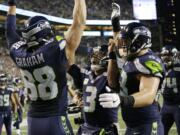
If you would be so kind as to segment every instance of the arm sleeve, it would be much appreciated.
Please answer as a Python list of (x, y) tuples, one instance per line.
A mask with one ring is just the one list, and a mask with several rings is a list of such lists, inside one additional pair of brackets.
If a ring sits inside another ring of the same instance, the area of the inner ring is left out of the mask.
[(78, 89), (82, 89), (83, 87), (83, 73), (82, 75), (81, 70), (77, 65), (73, 64), (69, 69), (68, 72), (72, 77), (74, 81), (75, 85)]
[(20, 40), (20, 36), (17, 34), (16, 29), (16, 16), (14, 15), (8, 15), (7, 17), (5, 29), (6, 31), (6, 36), (8, 47), (9, 48), (16, 42)]

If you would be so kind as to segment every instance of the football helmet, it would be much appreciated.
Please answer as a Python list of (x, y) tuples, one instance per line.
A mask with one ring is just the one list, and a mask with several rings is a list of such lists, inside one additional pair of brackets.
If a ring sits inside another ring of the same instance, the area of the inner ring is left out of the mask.
[(28, 47), (31, 47), (39, 45), (40, 43), (44, 41), (44, 43), (48, 39), (54, 35), (53, 32), (52, 28), (47, 18), (46, 18), (42, 16), (35, 16), (30, 18), (26, 21), (24, 30), (22, 32), (22, 37), (27, 40)]
[(92, 49), (90, 57), (91, 65), (91, 70), (96, 71), (102, 69), (107, 68), (108, 61), (106, 60), (108, 60), (107, 55), (108, 49), (108, 45), (100, 45), (102, 46), (95, 47)]
[(166, 64), (164, 65), (171, 66), (173, 64), (174, 58), (175, 58), (177, 53), (178, 53), (178, 50), (176, 49), (177, 48), (172, 45), (168, 45), (164, 46), (161, 50), (160, 54), (162, 61)]
[(7, 75), (5, 74), (0, 74), (0, 85), (2, 85), (2, 86), (6, 84), (7, 80)]
[(151, 33), (150, 31), (144, 24), (136, 22), (131, 22), (133, 23), (130, 23), (126, 26), (125, 27), (120, 33), (120, 37), (118, 43), (118, 49), (121, 48), (126, 48), (127, 50), (127, 56), (130, 55), (139, 53), (140, 51), (141, 50), (145, 48), (150, 48), (152, 44), (151, 43)]

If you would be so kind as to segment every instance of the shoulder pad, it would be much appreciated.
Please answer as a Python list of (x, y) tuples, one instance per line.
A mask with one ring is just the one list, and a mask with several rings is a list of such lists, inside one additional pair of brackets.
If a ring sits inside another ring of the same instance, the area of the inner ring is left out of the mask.
[(152, 60), (149, 60), (145, 62), (145, 66), (154, 74), (158, 72), (162, 72), (163, 70), (162, 65), (161, 64), (157, 62)]
[(59, 44), (60, 50), (63, 50), (64, 49), (66, 45), (66, 41), (64, 40), (62, 40)]
[(56, 34), (55, 39), (59, 44), (60, 50), (63, 50), (64, 49), (66, 45), (66, 40), (61, 36), (57, 35)]
[(57, 41), (60, 41), (64, 38), (62, 36), (56, 35), (55, 38)]
[(162, 78), (163, 76), (164, 68), (162, 63), (160, 59), (160, 58), (157, 57), (152, 55), (147, 56), (138, 58), (134, 61), (134, 63), (138, 71), (144, 74), (147, 74)]
[(22, 46), (27, 44), (26, 43), (25, 41), (17, 41), (19, 42), (14, 42), (16, 43), (12, 44), (12, 48), (17, 49), (18, 49)]

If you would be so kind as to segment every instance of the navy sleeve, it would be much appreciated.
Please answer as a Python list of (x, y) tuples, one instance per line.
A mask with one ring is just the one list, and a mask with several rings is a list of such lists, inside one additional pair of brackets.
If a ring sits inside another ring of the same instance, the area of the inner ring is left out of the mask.
[(77, 65), (73, 64), (69, 69), (68, 72), (72, 77), (74, 81), (75, 85), (77, 88), (78, 89), (82, 89), (83, 87), (83, 75), (81, 74), (81, 70)]
[(8, 47), (9, 48), (15, 43), (19, 41), (20, 40), (20, 36), (17, 34), (16, 29), (16, 16), (14, 15), (9, 15), (7, 16), (6, 25), (6, 29), (5, 27), (6, 31), (6, 36)]

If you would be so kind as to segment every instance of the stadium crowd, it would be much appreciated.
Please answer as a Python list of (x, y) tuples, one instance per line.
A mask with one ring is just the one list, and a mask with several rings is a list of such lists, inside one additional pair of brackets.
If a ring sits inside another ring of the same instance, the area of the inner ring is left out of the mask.
[[(7, 89), (3, 87), (6, 80), (6, 75), (10, 77), (13, 83), (13, 88), (16, 89), (21, 81), (18, 66), (22, 71), (22, 76), (27, 92), (28, 99), (31, 100), (28, 116), (28, 133), (34, 135), (45, 134), (49, 135), (47, 131), (51, 131), (53, 135), (56, 133), (62, 134), (70, 134), (71, 130), (69, 123), (65, 123), (66, 127), (63, 124), (68, 121), (67, 116), (63, 113), (59, 115), (62, 106), (66, 106), (66, 100), (63, 99), (67, 96), (66, 67), (69, 66), (68, 72), (71, 76), (77, 88), (83, 95), (82, 99), (76, 95), (71, 94), (76, 97), (79, 102), (83, 102), (83, 114), (85, 123), (81, 124), (78, 131), (79, 135), (92, 132), (101, 134), (112, 133), (112, 135), (118, 135), (119, 130), (118, 119), (118, 110), (120, 105), (122, 116), (127, 126), (126, 135), (140, 134), (149, 135), (153, 133), (158, 135), (162, 135), (169, 132), (169, 127), (163, 128), (167, 123), (167, 110), (177, 117), (174, 119), (179, 119), (180, 117), (172, 113), (170, 107), (179, 112), (176, 103), (179, 103), (179, 83), (179, 71), (174, 69), (179, 69), (179, 63), (175, 60), (179, 58), (179, 51), (172, 45), (163, 47), (159, 53), (160, 58), (149, 48), (152, 47), (151, 36), (151, 30), (145, 25), (141, 23), (131, 23), (126, 26), (124, 30), (120, 31), (119, 19), (118, 4), (123, 5), (122, 14), (122, 19), (132, 19), (131, 12), (129, 6), (132, 6), (126, 1), (120, 0), (114, 9), (117, 15), (111, 18), (114, 35), (114, 39), (107, 41), (110, 39), (103, 37), (82, 37), (81, 44), (76, 53), (76, 62), (69, 61), (72, 55), (68, 55), (75, 52), (67, 53), (69, 44), (64, 44), (63, 39), (58, 40), (50, 31), (49, 35), (44, 37), (40, 35), (35, 46), (31, 46), (27, 43), (35, 38), (30, 36), (28, 40), (22, 45), (21, 39), (15, 34), (10, 36), (13, 29), (9, 29), (16, 20), (13, 20), (14, 10), (8, 11), (7, 28), (7, 39), (10, 46), (9, 51), (3, 38), (1, 40), (0, 45), (0, 82), (2, 83), (1, 90)], [(72, 18), (72, 9), (74, 6), (73, 0), (64, 0), (60, 1), (54, 0), (50, 2), (48, 0), (40, 1), (35, 1), (21, 0), (17, 3), (18, 7), (43, 13), (68, 18)], [(112, 9), (108, 7), (112, 2), (108, 0), (101, 1), (87, 0), (88, 19), (109, 19)], [(47, 19), (38, 16), (34, 22), (30, 18), (27, 30), (32, 32), (31, 29), (40, 22), (47, 23)], [(164, 100), (163, 108), (160, 112), (158, 100), (158, 93), (162, 92)], [(54, 130), (48, 129), (46, 127), (52, 119), (52, 122)], [(10, 0), (10, 6), (12, 10), (15, 6), (14, 0)], [(123, 67), (118, 65), (119, 59), (123, 59)], [(56, 131), (56, 125), (60, 125), (61, 129)], [(171, 121), (176, 123), (177, 127), (179, 126), (176, 120)], [(70, 63), (70, 65), (66, 65), (66, 59)], [(12, 61), (9, 56), (10, 54), (16, 65)], [(35, 31), (34, 35), (37, 36), (39, 33)], [(56, 94), (61, 90), (62, 94)], [(165, 71), (165, 67), (168, 72), (166, 75)], [(29, 27), (32, 22), (33, 27)], [(54, 120), (58, 117), (58, 122)], [(36, 124), (41, 130), (36, 128)], [(59, 83), (62, 88), (59, 89)], [(47, 51), (48, 47), (52, 48)], [(58, 124), (60, 115), (61, 118)], [(164, 118), (161, 120), (161, 115)], [(177, 130), (180, 133), (179, 127)], [(115, 24), (112, 22), (116, 20)], [(20, 84), (22, 89), (22, 82)], [(44, 10), (42, 7), (46, 7)]]
[[(73, 8), (74, 2), (74, 0), (50, 0), (52, 1), (46, 0), (19, 0), (18, 3), (18, 7), (24, 9), (28, 10), (42, 13), (54, 16), (56, 16), (64, 18), (72, 18), (72, 16), (71, 12)], [(87, 3), (87, 11), (88, 19), (109, 19), (109, 15), (111, 14), (111, 8), (110, 6), (112, 2), (111, 0), (88, 0)], [(122, 19), (127, 20), (127, 19), (131, 19), (135, 18), (133, 16), (132, 6), (130, 3), (130, 2), (123, 0), (117, 0), (117, 3), (124, 6), (121, 7), (122, 15)], [(4, 1), (4, 3), (7, 3), (7, 1)], [(67, 10), (64, 10), (65, 9)]]

